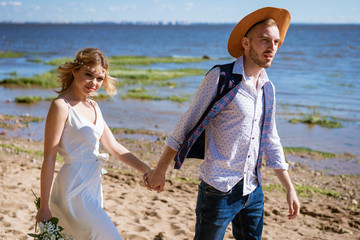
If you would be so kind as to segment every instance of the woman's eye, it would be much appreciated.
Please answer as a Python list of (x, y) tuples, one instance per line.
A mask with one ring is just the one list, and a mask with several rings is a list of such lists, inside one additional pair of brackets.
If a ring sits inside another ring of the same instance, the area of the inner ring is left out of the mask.
[(92, 74), (88, 73), (87, 73), (84, 75), (91, 77), (92, 77)]

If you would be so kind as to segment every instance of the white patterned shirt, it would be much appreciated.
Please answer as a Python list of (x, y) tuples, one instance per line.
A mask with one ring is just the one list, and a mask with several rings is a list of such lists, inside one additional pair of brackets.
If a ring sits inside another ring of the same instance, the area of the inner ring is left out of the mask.
[[(256, 167), (260, 144), (261, 132), (261, 128), (263, 120), (264, 101), (263, 96), (263, 85), (269, 80), (264, 68), (260, 73), (257, 90), (250, 78), (245, 75), (243, 67), (243, 58), (241, 57), (236, 60), (232, 73), (242, 74), (243, 78), (240, 84), (239, 90), (234, 99), (215, 119), (211, 121), (206, 131), (205, 148), (205, 158), (199, 169), (199, 178), (220, 191), (226, 192), (233, 188), (241, 179), (244, 179), (243, 196), (251, 193), (258, 185), (256, 173)], [(184, 140), (187, 134), (196, 124), (216, 94), (220, 73), (220, 68), (216, 67), (210, 71), (204, 78), (192, 101), (188, 110), (181, 116), (172, 133), (165, 141), (166, 145), (177, 151)], [(264, 150), (266, 161), (266, 165), (271, 168), (278, 169), (288, 169), (288, 165), (285, 161), (283, 150), (277, 131), (275, 121), (275, 106), (274, 106), (268, 138), (269, 142), (268, 147)]]

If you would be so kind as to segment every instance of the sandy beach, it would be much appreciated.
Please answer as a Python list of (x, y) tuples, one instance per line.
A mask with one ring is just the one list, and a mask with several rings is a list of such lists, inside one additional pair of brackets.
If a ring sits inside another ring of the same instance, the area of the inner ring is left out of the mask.
[[(167, 174), (167, 183), (163, 192), (159, 193), (148, 191), (142, 185), (142, 176), (138, 173), (133, 171), (111, 156), (109, 161), (105, 163), (110, 173), (103, 175), (104, 207), (124, 239), (139, 240), (178, 240), (192, 239), (194, 235), (195, 213), (195, 206), (197, 194), (197, 170), (201, 161), (195, 160), (187, 160), (181, 171), (170, 169)], [(280, 239), (339, 239), (348, 240), (360, 239), (360, 213), (359, 202), (360, 198), (359, 175), (351, 176), (340, 175), (336, 176), (329, 176), (324, 172), (311, 170), (303, 166), (291, 162), (291, 154), (286, 157), (291, 165), (290, 174), (295, 185), (304, 187), (298, 192), (301, 203), (301, 215), (294, 220), (287, 220), (287, 213), (286, 194), (278, 187), (279, 182), (271, 169), (263, 167), (263, 182), (265, 198), (265, 211), (263, 240)], [(42, 157), (43, 142), (22, 138), (9, 138), (1, 135), (0, 140), (0, 239), (32, 239), (26, 235), (34, 231), (35, 222), (34, 218), (36, 213), (31, 190), (39, 194), (39, 180)], [(163, 148), (163, 137), (159, 137), (158, 141), (119, 139), (119, 141), (145, 162), (154, 167)], [(224, 239), (233, 239), (230, 225)], [(56, 167), (56, 173), (61, 168), (62, 162), (57, 162)]]

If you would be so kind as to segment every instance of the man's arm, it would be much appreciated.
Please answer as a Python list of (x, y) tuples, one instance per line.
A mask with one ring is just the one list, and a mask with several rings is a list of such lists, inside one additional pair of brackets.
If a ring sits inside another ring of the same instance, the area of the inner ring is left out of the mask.
[(177, 151), (173, 149), (166, 145), (164, 150), (161, 156), (156, 168), (151, 171), (145, 176), (144, 175), (145, 180), (144, 182), (149, 190), (154, 189), (158, 192), (160, 192), (163, 190), (165, 183), (165, 177), (166, 171), (168, 167), (173, 160), (176, 155)]
[(285, 188), (287, 192), (287, 202), (289, 206), (289, 213), (288, 217), (289, 219), (293, 219), (298, 215), (299, 215), (300, 208), (300, 204), (294, 187), (291, 180), (287, 170), (281, 169), (274, 169), (274, 171), (282, 184)]
[(220, 67), (214, 68), (206, 74), (197, 91), (188, 109), (181, 117), (174, 128), (172, 134), (165, 140), (166, 146), (161, 156), (156, 168), (148, 174), (144, 175), (144, 183), (149, 189), (155, 189), (159, 192), (162, 191), (165, 183), (165, 174), (168, 167), (173, 160), (181, 144), (190, 130), (194, 127), (199, 120), (206, 109), (216, 95), (217, 89), (220, 73)]

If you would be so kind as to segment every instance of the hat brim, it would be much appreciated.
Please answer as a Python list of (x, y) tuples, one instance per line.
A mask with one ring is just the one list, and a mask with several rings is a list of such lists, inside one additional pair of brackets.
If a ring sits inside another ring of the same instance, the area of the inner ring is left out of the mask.
[(270, 7), (266, 7), (257, 10), (244, 17), (235, 27), (232, 32), (229, 38), (228, 43), (228, 50), (231, 56), (238, 58), (244, 54), (244, 50), (241, 43), (241, 40), (252, 26), (257, 23), (270, 18), (274, 20), (278, 25), (280, 34), (280, 38), (279, 47), (281, 46), (285, 38), (291, 20), (290, 13), (286, 9)]

